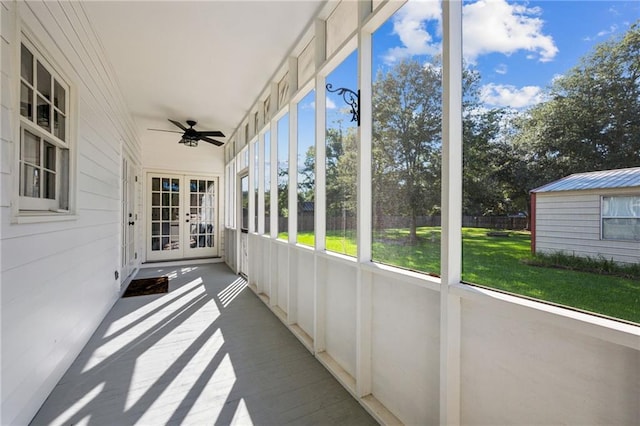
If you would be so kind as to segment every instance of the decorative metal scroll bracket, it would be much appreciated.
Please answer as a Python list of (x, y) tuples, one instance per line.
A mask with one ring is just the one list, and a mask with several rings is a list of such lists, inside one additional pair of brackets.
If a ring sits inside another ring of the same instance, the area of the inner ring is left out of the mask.
[(331, 83), (325, 85), (328, 92), (335, 93), (343, 97), (344, 102), (350, 107), (352, 116), (351, 122), (356, 121), (359, 127), (360, 125), (360, 89), (356, 92), (347, 88), (340, 88), (334, 89)]

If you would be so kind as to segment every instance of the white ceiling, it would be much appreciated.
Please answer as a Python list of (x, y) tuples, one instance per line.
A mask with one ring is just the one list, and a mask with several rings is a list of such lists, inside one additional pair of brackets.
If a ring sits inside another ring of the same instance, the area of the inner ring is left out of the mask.
[(106, 52), (135, 123), (136, 129), (142, 140), (159, 136), (158, 132), (149, 132), (148, 128), (173, 129), (167, 118), (184, 122), (189, 118), (198, 121), (197, 130), (222, 130), (228, 137), (252, 106), (297, 40), (324, 2), (316, 0), (288, 1), (212, 1), (87, 1), (82, 4)]

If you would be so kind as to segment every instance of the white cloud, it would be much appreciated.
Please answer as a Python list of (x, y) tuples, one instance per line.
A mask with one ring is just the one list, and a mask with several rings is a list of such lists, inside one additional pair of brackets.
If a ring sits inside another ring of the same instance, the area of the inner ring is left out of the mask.
[[(554, 58), (558, 50), (552, 37), (543, 33), (542, 29), (544, 21), (539, 18), (542, 9), (519, 4), (510, 4), (505, 0), (480, 0), (463, 6), (463, 51), (467, 61), (474, 63), (478, 56), (491, 53), (499, 53), (510, 55), (520, 50), (528, 51), (530, 59), (537, 59), (546, 63)], [(402, 45), (388, 50), (383, 59), (389, 64), (413, 55), (431, 55), (439, 53), (441, 49), (440, 41), (434, 41), (434, 35), (441, 35), (442, 30), (440, 1), (410, 1), (393, 17), (393, 33), (399, 36)]]
[(542, 89), (537, 86), (525, 86), (520, 88), (510, 85), (503, 85), (490, 83), (481, 87), (481, 92), (480, 96), (482, 101), (486, 104), (501, 107), (509, 107), (518, 109), (528, 107), (544, 101), (544, 95)]
[(336, 109), (336, 105), (334, 101), (327, 96), (326, 99), (326, 109)]
[(537, 58), (542, 62), (547, 62), (554, 58), (558, 50), (551, 36), (543, 34), (542, 29), (544, 22), (540, 17), (541, 9), (520, 4), (510, 4), (503, 0), (481, 0), (474, 3), (465, 5), (463, 9), (463, 49), (465, 57), (470, 63), (474, 63), (478, 56), (490, 53), (499, 53), (510, 55), (520, 50), (528, 51), (530, 59)]
[(498, 65), (497, 65), (495, 69), (495, 72), (502, 75), (507, 74), (508, 70), (508, 68), (506, 64), (502, 63)]
[(434, 41), (432, 36), (427, 30), (426, 23), (430, 21), (437, 21), (437, 31), (441, 34), (441, 9), (440, 2), (431, 0), (432, 1), (410, 1), (393, 17), (393, 32), (399, 36), (403, 46), (389, 49), (384, 58), (385, 62), (389, 63), (393, 63), (404, 58), (415, 55), (432, 55), (440, 52), (440, 43)]

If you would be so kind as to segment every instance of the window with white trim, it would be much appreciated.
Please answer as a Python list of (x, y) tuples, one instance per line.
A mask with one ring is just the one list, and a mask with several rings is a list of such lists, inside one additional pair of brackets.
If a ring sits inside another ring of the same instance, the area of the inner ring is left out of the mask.
[(607, 240), (627, 240), (640, 241), (640, 196), (604, 196), (602, 204), (602, 239)]
[(19, 158), (19, 211), (42, 211), (65, 212), (69, 210), (70, 148), (69, 139), (69, 86), (30, 42), (23, 38), (21, 46), (20, 97), (20, 135)]

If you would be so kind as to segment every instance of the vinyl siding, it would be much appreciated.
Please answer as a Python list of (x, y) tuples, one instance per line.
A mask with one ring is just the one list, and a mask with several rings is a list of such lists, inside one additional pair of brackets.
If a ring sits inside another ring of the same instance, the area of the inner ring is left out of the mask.
[(559, 251), (580, 256), (600, 257), (626, 263), (640, 263), (640, 242), (634, 241), (624, 241), (604, 240), (600, 239), (600, 200), (602, 195), (619, 195), (633, 193), (628, 189), (608, 189), (606, 190), (572, 191), (541, 193), (536, 194), (537, 205), (536, 210), (536, 251), (541, 252), (555, 252)]
[[(134, 134), (129, 115), (99, 44), (79, 3), (49, 1), (25, 3), (3, 2), (0, 10), (2, 21), (1, 35), (2, 63), (0, 70), (2, 89), (0, 172), (2, 179), (1, 215), (2, 341), (2, 424), (24, 424), (28, 423), (117, 298), (120, 286), (113, 273), (120, 268), (121, 209), (121, 156), (124, 149), (131, 153), (137, 168), (141, 168), (141, 147)], [(19, 42), (18, 24), (34, 36), (37, 46), (43, 49), (45, 57), (71, 84), (71, 120), (70, 138), (73, 143), (75, 171), (73, 175), (76, 219), (66, 221), (31, 223), (15, 223), (11, 205), (15, 191), (15, 149), (18, 145), (17, 95), (19, 84), (11, 59), (17, 58)], [(16, 7), (22, 24), (13, 21)]]

